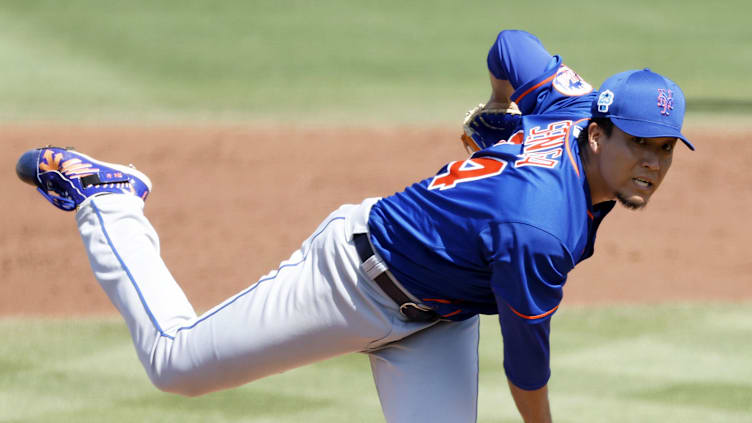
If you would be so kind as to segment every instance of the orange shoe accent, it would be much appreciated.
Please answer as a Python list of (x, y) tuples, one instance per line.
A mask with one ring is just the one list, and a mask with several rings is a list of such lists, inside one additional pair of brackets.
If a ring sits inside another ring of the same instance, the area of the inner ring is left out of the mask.
[[(97, 173), (98, 169), (92, 167), (91, 164), (85, 163), (81, 163), (76, 159), (72, 159), (64, 162), (62, 164), (61, 172), (67, 175), (90, 174)], [(75, 160), (78, 162), (73, 162), (73, 160)]]
[(39, 165), (39, 169), (43, 171), (58, 171), (60, 167), (61, 161), (63, 156), (62, 153), (57, 153), (59, 154), (53, 156), (53, 151), (48, 149), (44, 152), (43, 156), (44, 162), (40, 161)]

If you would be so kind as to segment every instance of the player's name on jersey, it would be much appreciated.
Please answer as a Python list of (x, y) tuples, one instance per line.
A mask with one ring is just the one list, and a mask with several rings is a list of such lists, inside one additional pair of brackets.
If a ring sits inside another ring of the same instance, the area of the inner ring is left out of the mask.
[(496, 145), (505, 144), (524, 144), (523, 151), (519, 160), (515, 161), (514, 165), (516, 168), (528, 166), (535, 166), (547, 168), (552, 168), (557, 165), (562, 155), (571, 131), (573, 122), (570, 120), (564, 120), (551, 123), (543, 129), (539, 126), (534, 127), (529, 130), (526, 139), (524, 136), (524, 131), (521, 130), (514, 134), (507, 140), (501, 141)]

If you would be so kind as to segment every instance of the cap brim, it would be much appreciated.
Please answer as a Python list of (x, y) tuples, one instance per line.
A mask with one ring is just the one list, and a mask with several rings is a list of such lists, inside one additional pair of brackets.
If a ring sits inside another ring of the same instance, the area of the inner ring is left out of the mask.
[(675, 129), (658, 123), (626, 119), (615, 117), (610, 117), (610, 120), (621, 130), (633, 136), (645, 138), (652, 138), (671, 137), (680, 139), (690, 150), (694, 151), (695, 147), (681, 132)]

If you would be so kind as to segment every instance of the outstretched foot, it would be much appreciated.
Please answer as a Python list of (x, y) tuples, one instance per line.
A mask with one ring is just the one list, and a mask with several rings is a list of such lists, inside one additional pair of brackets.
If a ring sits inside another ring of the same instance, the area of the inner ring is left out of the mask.
[(137, 196), (145, 200), (152, 188), (151, 182), (147, 176), (133, 167), (99, 161), (69, 148), (62, 148), (50, 146), (27, 151), (18, 159), (16, 173), (22, 181), (36, 186), (38, 191), (55, 206), (66, 211), (74, 210), (89, 197), (105, 194), (123, 194)]

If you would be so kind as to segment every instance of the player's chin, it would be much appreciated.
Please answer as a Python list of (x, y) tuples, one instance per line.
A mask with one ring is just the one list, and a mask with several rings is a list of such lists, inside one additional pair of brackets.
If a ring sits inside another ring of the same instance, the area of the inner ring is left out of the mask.
[(628, 194), (620, 192), (616, 192), (616, 197), (617, 201), (625, 207), (632, 210), (639, 210), (644, 208), (648, 204), (649, 196), (638, 194)]

